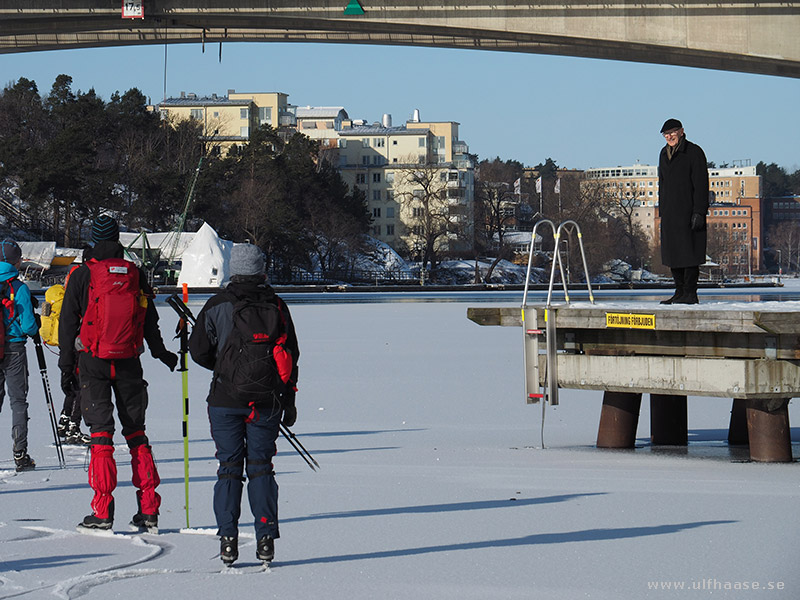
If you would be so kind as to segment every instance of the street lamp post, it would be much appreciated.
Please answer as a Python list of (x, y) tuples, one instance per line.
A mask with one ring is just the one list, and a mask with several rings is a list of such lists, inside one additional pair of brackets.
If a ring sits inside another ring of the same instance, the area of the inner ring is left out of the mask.
[(415, 245), (418, 252), (420, 263), (420, 285), (424, 287), (425, 277), (425, 255), (424, 250), (425, 246), (423, 242), (418, 241)]

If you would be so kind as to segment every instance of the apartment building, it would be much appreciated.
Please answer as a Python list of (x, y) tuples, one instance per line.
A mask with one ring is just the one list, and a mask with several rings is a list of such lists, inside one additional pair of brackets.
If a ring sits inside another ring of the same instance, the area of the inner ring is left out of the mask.
[(154, 107), (166, 119), (181, 120), (192, 119), (202, 123), (204, 137), (212, 146), (212, 150), (224, 155), (235, 145), (241, 145), (248, 142), (251, 131), (263, 124), (267, 124), (276, 129), (287, 128), (294, 129), (296, 121), (286, 94), (276, 92), (239, 93), (231, 89), (226, 96), (199, 96), (194, 93), (182, 92), (179, 98), (168, 98)]
[(352, 123), (344, 107), (314, 107), (310, 106), (302, 107), (296, 106), (289, 109), (295, 117), (297, 131), (314, 140), (319, 141), (321, 149), (328, 149), (338, 147), (339, 132), (345, 127), (351, 127)]
[(614, 199), (632, 213), (633, 221), (639, 225), (652, 244), (657, 244), (659, 236), (656, 226), (656, 209), (658, 202), (658, 179), (657, 166), (637, 164), (630, 166), (626, 166), (595, 168), (588, 169), (585, 174), (586, 181), (598, 185), (601, 191), (609, 197)]
[(364, 191), (373, 220), (371, 235), (407, 255), (417, 252), (424, 240), (423, 209), (419, 199), (425, 195), (438, 198), (431, 209), (449, 220), (449, 233), (437, 241), (437, 251), (459, 251), (471, 248), (474, 201), (474, 161), (468, 154), (468, 146), (458, 138), (458, 122), (422, 122), (417, 117), (400, 126), (392, 126), (390, 115), (384, 115), (383, 122), (343, 129), (339, 134), (339, 149), (338, 166), (345, 182)]
[(800, 195), (788, 195), (768, 198), (765, 198), (765, 224), (770, 225), (774, 225), (786, 222), (796, 222), (800, 227)]
[[(709, 232), (708, 252), (712, 259), (730, 273), (743, 275), (763, 268), (762, 238), (764, 225), (761, 207), (761, 179), (754, 166), (708, 168), (710, 197), (710, 205), (707, 217)], [(593, 168), (586, 171), (586, 181), (599, 183), (602, 190), (632, 211), (634, 222), (638, 223), (654, 245), (659, 244), (660, 218), (658, 211), (658, 166), (637, 164), (629, 166)]]
[(179, 98), (168, 98), (155, 107), (163, 117), (176, 120), (193, 119), (202, 123), (204, 136), (220, 154), (227, 154), (234, 145), (247, 143), (252, 130), (267, 123), (285, 136), (297, 131), (320, 143), (325, 159), (337, 165), (346, 183), (365, 191), (373, 220), (372, 235), (401, 252), (411, 254), (420, 246), (422, 237), (421, 208), (414, 200), (422, 193), (420, 181), (413, 182), (414, 173), (425, 172), (431, 175), (429, 185), (442, 204), (434, 210), (448, 220), (448, 233), (437, 241), (437, 251), (457, 251), (471, 248), (474, 199), (474, 163), (466, 143), (459, 139), (459, 124), (451, 121), (422, 122), (417, 110), (412, 118), (400, 127), (392, 127), (390, 115), (384, 115), (382, 122), (368, 125), (363, 121), (351, 119), (343, 107), (302, 107), (289, 104), (287, 94), (275, 92), (243, 93), (229, 90), (226, 96), (204, 96), (182, 93)]

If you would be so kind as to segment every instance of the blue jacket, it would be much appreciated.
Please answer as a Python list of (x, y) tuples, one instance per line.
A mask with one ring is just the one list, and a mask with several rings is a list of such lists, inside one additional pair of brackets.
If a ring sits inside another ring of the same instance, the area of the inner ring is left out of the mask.
[[(9, 312), (3, 309), (3, 317), (6, 334), (6, 342), (25, 342), (27, 337), (32, 337), (37, 333), (38, 328), (33, 309), (30, 290), (26, 284), (17, 279), (11, 283), (14, 294), (14, 318), (9, 321)], [(12, 265), (5, 262), (0, 262), (0, 282), (5, 282), (18, 276), (18, 270)], [(7, 293), (3, 295), (8, 297)]]

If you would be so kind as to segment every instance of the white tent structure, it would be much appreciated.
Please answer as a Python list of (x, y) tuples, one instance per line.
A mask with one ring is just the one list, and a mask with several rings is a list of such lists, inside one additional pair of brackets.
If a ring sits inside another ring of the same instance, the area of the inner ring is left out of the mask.
[(120, 243), (127, 248), (132, 246), (132, 249), (139, 249), (145, 247), (146, 243), (152, 249), (159, 249), (161, 260), (181, 260), (186, 249), (192, 242), (197, 233), (193, 232), (149, 232), (145, 234), (138, 232), (120, 232)]
[(186, 284), (191, 287), (221, 287), (227, 280), (229, 276), (228, 266), (233, 242), (220, 239), (215, 230), (205, 222), (202, 227), (195, 233), (191, 243), (182, 251), (182, 269), (178, 278), (178, 285)]
[(23, 268), (28, 267), (44, 270), (49, 268), (56, 254), (56, 241), (20, 241), (18, 243), (22, 252)]

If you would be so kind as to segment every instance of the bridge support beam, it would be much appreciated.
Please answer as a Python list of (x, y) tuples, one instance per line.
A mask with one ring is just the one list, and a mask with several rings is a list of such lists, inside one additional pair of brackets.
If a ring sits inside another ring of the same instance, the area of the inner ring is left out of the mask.
[(650, 393), (651, 444), (656, 445), (665, 445), (684, 446), (688, 445), (687, 396), (677, 395)]
[(604, 394), (597, 440), (597, 448), (634, 448), (640, 410), (642, 394), (638, 393), (615, 392), (605, 391)]
[(742, 399), (733, 399), (731, 413), (728, 437), (728, 443), (731, 445), (749, 445), (749, 439), (747, 425), (747, 421), (746, 400)]
[(746, 407), (751, 460), (759, 462), (792, 462), (792, 453), (788, 411), (789, 399), (748, 399)]

